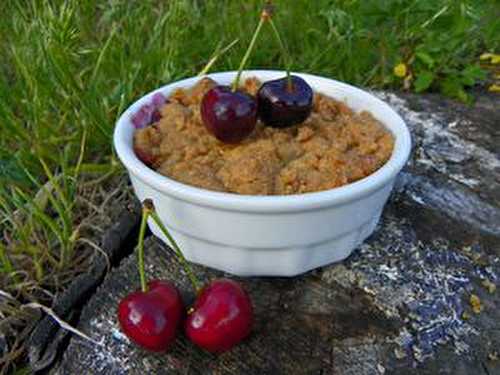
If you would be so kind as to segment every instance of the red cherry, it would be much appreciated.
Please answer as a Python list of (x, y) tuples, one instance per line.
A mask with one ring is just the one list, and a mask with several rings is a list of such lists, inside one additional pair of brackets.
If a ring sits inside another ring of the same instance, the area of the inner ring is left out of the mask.
[(226, 86), (215, 86), (206, 93), (202, 99), (200, 111), (203, 122), (208, 131), (212, 133), (219, 140), (226, 143), (238, 143), (249, 135), (255, 129), (257, 118), (257, 103), (254, 97), (248, 94), (238, 91), (232, 91), (230, 87)]
[(197, 345), (210, 352), (219, 353), (229, 350), (241, 341), (250, 333), (253, 322), (253, 311), (251, 301), (249, 297), (240, 284), (232, 280), (226, 279), (218, 279), (204, 287), (196, 300), (192, 311), (189, 315), (185, 323), (185, 330), (186, 334), (191, 341)]
[(184, 308), (181, 296), (176, 287), (170, 282), (158, 280), (154, 280), (148, 283), (148, 289), (146, 292), (136, 291), (125, 297), (120, 303), (118, 309), (118, 317), (122, 330), (132, 341), (148, 350), (157, 352), (166, 350), (175, 339), (177, 329), (183, 317)]

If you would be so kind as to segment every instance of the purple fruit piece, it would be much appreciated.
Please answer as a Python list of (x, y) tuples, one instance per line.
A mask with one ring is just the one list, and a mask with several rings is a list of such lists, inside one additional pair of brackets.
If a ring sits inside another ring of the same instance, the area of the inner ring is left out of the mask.
[(146, 104), (142, 106), (134, 115), (133, 113), (131, 120), (135, 128), (142, 128), (160, 120), (161, 118), (160, 108), (167, 102), (167, 98), (163, 94), (158, 92), (152, 96), (151, 104)]
[(131, 120), (135, 128), (142, 128), (150, 124), (152, 116), (152, 114), (154, 110), (153, 106), (149, 104), (145, 104), (134, 114), (132, 116)]
[(163, 105), (168, 101), (166, 97), (161, 93), (158, 92), (153, 95), (152, 100), (152, 104), (155, 108), (152, 114), (152, 118), (151, 119), (152, 123), (154, 123), (160, 120), (162, 116), (160, 110)]
[(151, 118), (151, 122), (153, 123), (158, 122), (161, 118), (162, 117), (160, 111), (157, 109), (155, 109), (152, 114)]
[(154, 94), (152, 98), (152, 104), (156, 109), (160, 109), (161, 106), (166, 103), (167, 100), (165, 96), (161, 93), (158, 92)]

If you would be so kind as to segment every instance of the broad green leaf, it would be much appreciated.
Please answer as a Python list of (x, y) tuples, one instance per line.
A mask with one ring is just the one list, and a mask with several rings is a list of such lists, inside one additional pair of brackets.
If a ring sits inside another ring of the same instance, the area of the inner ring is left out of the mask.
[(424, 91), (428, 89), (430, 87), (434, 80), (434, 73), (433, 73), (429, 71), (423, 71), (418, 74), (416, 79), (414, 82), (414, 88), (415, 92), (419, 93)]
[(465, 91), (463, 85), (457, 77), (450, 76), (443, 79), (440, 83), (440, 88), (442, 93), (447, 96), (452, 97), (464, 102), (469, 102), (469, 97)]
[(461, 73), (462, 78), (461, 81), (463, 85), (467, 86), (471, 86), (478, 82), (483, 80), (486, 79), (487, 74), (486, 73), (479, 65), (475, 64), (476, 65), (470, 65), (463, 69)]
[(420, 51), (418, 52), (416, 52), (415, 56), (423, 63), (429, 68), (431, 68), (434, 66), (435, 62), (433, 58), (428, 54), (426, 52)]

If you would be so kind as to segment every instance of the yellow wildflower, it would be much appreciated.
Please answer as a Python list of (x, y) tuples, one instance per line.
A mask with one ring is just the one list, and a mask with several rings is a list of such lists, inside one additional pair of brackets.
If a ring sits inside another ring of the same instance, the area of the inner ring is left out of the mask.
[(480, 60), (489, 60), (489, 63), (494, 64), (500, 64), (500, 54), (488, 53), (483, 53), (480, 57), (479, 56)]
[(489, 86), (488, 90), (491, 92), (500, 92), (500, 85), (496, 84), (491, 84), (493, 85)]
[(485, 53), (481, 54), (479, 58), (481, 59), (479, 60), (488, 60), (494, 55), (491, 53)]
[(474, 313), (478, 314), (481, 312), (482, 308), (480, 299), (477, 295), (473, 294), (471, 294), (470, 299), (469, 301), (471, 306)]
[(407, 74), (407, 67), (404, 63), (400, 63), (396, 65), (393, 70), (395, 76), (396, 75), (397, 77), (404, 78)]

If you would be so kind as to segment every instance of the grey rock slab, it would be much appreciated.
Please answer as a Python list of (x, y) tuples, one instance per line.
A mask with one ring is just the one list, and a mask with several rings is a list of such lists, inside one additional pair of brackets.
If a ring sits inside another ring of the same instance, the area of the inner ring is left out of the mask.
[[(78, 328), (100, 343), (96, 345), (73, 336), (58, 369), (52, 372), (59, 374), (90, 373), (101, 374), (375, 374), (500, 374), (500, 362), (494, 358), (500, 347), (500, 291), (488, 290), (487, 285), (499, 286), (500, 262), (500, 161), (498, 151), (500, 109), (487, 94), (469, 107), (434, 96), (402, 96), (379, 92), (407, 121), (413, 136), (412, 158), (400, 176), (375, 233), (344, 262), (325, 267), (294, 278), (252, 278), (240, 279), (254, 301), (256, 322), (252, 335), (235, 349), (218, 356), (201, 351), (186, 340), (182, 334), (168, 353), (160, 354), (147, 353), (134, 345), (121, 333), (116, 318), (116, 309), (120, 299), (139, 285), (135, 254), (127, 258), (111, 272), (83, 310)], [(151, 236), (146, 243), (147, 277), (174, 280), (188, 302), (193, 299), (188, 280), (170, 250)], [(205, 281), (224, 275), (216, 271), (194, 265), (197, 274)], [(473, 295), (479, 298), (482, 310), (477, 314), (471, 307), (470, 299)]]

